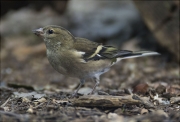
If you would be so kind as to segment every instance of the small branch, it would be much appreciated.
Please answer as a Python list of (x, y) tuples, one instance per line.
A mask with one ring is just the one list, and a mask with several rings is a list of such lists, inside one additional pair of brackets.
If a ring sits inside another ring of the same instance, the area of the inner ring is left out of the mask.
[(43, 105), (45, 102), (44, 102), (42, 103), (41, 103), (38, 105), (34, 107), (31, 108), (35, 109)]
[(136, 95), (119, 96), (115, 96), (99, 95), (88, 95), (84, 96), (80, 96), (79, 98), (70, 100), (73, 103), (71, 104), (75, 106), (88, 107), (119, 107), (123, 105), (124, 104), (129, 105), (127, 104), (131, 105), (144, 104), (149, 107), (152, 107), (152, 105), (147, 104), (147, 101), (145, 101), (140, 97)]
[(4, 107), (8, 102), (10, 100), (10, 96), (5, 102), (6, 103), (3, 103), (0, 107)]
[(170, 101), (172, 104), (180, 102), (180, 97), (172, 97), (170, 100)]
[(5, 116), (13, 117), (19, 120), (25, 121), (29, 120), (30, 116), (26, 114), (22, 115), (23, 114), (16, 114), (11, 112), (1, 111), (0, 109), (0, 114), (3, 115), (2, 117), (1, 115), (2, 119), (4, 115)]

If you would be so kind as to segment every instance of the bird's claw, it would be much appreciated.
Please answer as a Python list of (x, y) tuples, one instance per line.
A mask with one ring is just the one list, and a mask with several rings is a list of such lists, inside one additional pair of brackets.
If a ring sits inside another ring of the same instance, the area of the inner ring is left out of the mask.
[(71, 95), (70, 97), (71, 99), (79, 96), (77, 94), (76, 92), (72, 94)]

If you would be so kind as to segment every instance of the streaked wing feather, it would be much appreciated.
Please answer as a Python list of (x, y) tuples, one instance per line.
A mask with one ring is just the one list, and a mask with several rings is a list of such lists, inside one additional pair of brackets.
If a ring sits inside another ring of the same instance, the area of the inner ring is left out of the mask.
[(148, 55), (157, 55), (158, 53), (150, 51), (141, 51), (135, 52), (127, 50), (119, 50), (116, 48), (112, 46), (104, 46), (95, 42), (93, 42), (83, 38), (76, 37), (75, 40), (76, 38), (76, 40), (74, 44), (74, 48), (78, 51), (85, 52), (82, 54), (82, 58), (87, 62), (91, 60), (97, 61), (96, 60), (110, 59), (115, 60), (113, 59), (119, 58), (124, 59), (134, 57), (140, 57)]
[(94, 60), (94, 61), (102, 59), (112, 59), (121, 54), (126, 54), (130, 52), (128, 51), (120, 51), (119, 53), (118, 49), (112, 46), (104, 46), (95, 42), (90, 41), (87, 39), (77, 37), (75, 38), (76, 40), (74, 44), (74, 48), (78, 51), (85, 52), (85, 54), (82, 54), (82, 57), (85, 61)]

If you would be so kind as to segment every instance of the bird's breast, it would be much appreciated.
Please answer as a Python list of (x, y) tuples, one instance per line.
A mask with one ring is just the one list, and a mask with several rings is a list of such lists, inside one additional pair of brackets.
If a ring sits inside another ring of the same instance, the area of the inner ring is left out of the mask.
[(62, 52), (55, 52), (47, 50), (47, 56), (49, 61), (53, 68), (59, 72), (60, 73), (64, 75), (66, 75), (72, 77), (83, 78), (94, 77), (96, 75), (100, 75), (108, 71), (110, 66), (111, 66), (111, 61), (106, 60), (92, 61), (84, 62), (80, 61), (80, 57), (71, 53), (71, 51), (69, 52), (67, 51), (66, 53)]
[(64, 63), (62, 62), (65, 62), (63, 58), (58, 52), (49, 50), (47, 48), (47, 52), (45, 53), (47, 53), (47, 57), (50, 63), (55, 70), (64, 75), (67, 75), (67, 71), (65, 67), (64, 69)]

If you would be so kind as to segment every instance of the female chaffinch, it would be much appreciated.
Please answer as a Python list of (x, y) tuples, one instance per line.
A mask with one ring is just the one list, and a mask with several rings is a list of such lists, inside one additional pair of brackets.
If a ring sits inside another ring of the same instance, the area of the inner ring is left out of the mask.
[(108, 71), (112, 65), (116, 64), (119, 61), (123, 59), (138, 57), (148, 56), (153, 55), (159, 55), (159, 53), (151, 51), (139, 51), (135, 52), (127, 50), (120, 50), (112, 46), (108, 46), (96, 43), (96, 42), (89, 41), (88, 39), (78, 37), (74, 37), (70, 32), (63, 28), (59, 26), (54, 25), (50, 25), (43, 28), (40, 28), (32, 31), (35, 33), (35, 34), (43, 38), (47, 49), (47, 57), (52, 67), (60, 73), (67, 76), (79, 78), (80, 80), (80, 84), (79, 86), (73, 95), (74, 96), (76, 95), (81, 87), (84, 83), (87, 78), (93, 78), (96, 82), (90, 94), (92, 94), (99, 83), (100, 78), (100, 75)]

